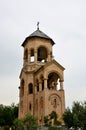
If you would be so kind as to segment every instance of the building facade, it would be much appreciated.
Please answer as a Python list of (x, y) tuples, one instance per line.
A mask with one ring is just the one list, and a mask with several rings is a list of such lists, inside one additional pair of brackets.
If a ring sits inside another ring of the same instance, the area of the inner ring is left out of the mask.
[(64, 79), (64, 67), (58, 63), (54, 58), (53, 60), (53, 53), (52, 48), (55, 43), (51, 38), (37, 28), (37, 30), (27, 37), (24, 41), (22, 45), (24, 48), (23, 67), (20, 74), (20, 78), (19, 97), (19, 118), (20, 118), (24, 117), (27, 113), (31, 113), (33, 115), (38, 118), (38, 122), (39, 124), (43, 124), (44, 115), (45, 116), (49, 114), (53, 111), (55, 111), (58, 115), (58, 116), (61, 121), (62, 114), (64, 113), (65, 109), (65, 97), (63, 85)]

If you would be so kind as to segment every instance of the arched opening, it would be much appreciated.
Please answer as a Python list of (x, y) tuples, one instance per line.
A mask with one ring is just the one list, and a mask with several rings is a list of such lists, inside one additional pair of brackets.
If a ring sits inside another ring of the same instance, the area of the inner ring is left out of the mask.
[(38, 59), (37, 60), (41, 62), (47, 62), (47, 56), (48, 58), (47, 49), (44, 47), (39, 47), (38, 49), (37, 56), (38, 54)]
[(48, 89), (58, 90), (57, 89), (59, 88), (57, 88), (59, 76), (57, 73), (53, 72), (49, 74), (48, 77)]
[(23, 78), (21, 81), (20, 93), (20, 96), (23, 96), (24, 94), (24, 83), (25, 85)]
[(26, 59), (27, 61), (28, 57), (28, 49), (26, 49), (24, 53), (24, 59)]
[(33, 93), (33, 84), (31, 82), (28, 86), (28, 93), (31, 94)]
[(36, 82), (37, 92), (39, 92), (39, 83), (37, 78)]
[(42, 80), (42, 90), (44, 90), (44, 80)]
[(30, 61), (33, 62), (34, 62), (34, 49), (31, 49), (31, 54)]

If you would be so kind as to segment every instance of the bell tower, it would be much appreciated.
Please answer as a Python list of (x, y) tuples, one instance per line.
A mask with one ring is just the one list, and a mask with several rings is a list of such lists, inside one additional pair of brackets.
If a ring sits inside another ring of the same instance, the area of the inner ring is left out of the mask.
[(53, 59), (53, 53), (52, 48), (55, 43), (51, 38), (41, 31), (39, 29), (39, 24), (38, 22), (37, 29), (37, 30), (27, 37), (22, 44), (22, 45), (24, 49), (23, 63), (23, 67), (20, 74), (20, 78), (19, 97), (19, 118), (25, 117), (24, 116), (28, 113), (30, 113), (38, 118), (38, 122), (39, 124), (43, 124), (44, 115), (45, 116), (49, 114), (53, 111), (54, 111), (58, 114), (59, 118), (60, 119), (65, 110), (65, 100), (63, 83), (64, 81), (64, 67), (60, 65), (57, 61)]

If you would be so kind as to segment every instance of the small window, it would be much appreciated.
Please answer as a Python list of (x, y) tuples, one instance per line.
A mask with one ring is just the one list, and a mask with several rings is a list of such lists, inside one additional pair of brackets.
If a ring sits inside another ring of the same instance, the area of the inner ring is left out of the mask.
[(38, 59), (37, 60), (43, 63), (47, 62), (48, 55), (47, 50), (45, 47), (41, 46), (40, 48), (39, 46), (37, 53), (37, 57)]
[(57, 100), (55, 99), (54, 98), (53, 107), (55, 107), (56, 109), (57, 104)]
[(37, 93), (39, 90), (39, 84), (37, 84)]
[(29, 109), (31, 112), (32, 107), (31, 103), (29, 103)]
[(24, 59), (28, 59), (28, 50), (26, 49), (24, 53)]
[(33, 84), (31, 82), (28, 86), (28, 93), (31, 94), (33, 93)]
[(42, 90), (44, 90), (44, 80), (42, 80)]

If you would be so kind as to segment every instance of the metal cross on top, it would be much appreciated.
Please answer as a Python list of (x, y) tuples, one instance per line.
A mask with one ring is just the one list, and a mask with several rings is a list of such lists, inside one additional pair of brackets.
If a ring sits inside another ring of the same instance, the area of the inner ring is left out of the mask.
[(37, 22), (37, 30), (39, 30), (39, 22)]

